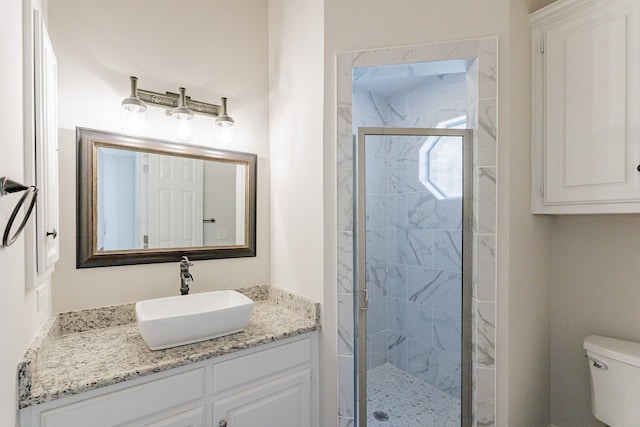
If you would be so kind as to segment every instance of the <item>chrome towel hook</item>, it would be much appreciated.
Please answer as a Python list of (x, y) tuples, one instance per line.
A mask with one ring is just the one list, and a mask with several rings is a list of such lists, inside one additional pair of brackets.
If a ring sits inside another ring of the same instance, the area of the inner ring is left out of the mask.
[[(6, 247), (14, 243), (17, 238), (23, 230), (31, 215), (37, 199), (38, 189), (36, 186), (25, 186), (6, 177), (2, 177), (0, 180), (0, 196), (6, 195), (14, 192), (25, 191), (14, 208), (10, 216), (3, 235), (2, 245)], [(28, 207), (20, 224), (15, 232), (10, 236), (11, 230), (21, 208), (26, 205), (28, 201)]]

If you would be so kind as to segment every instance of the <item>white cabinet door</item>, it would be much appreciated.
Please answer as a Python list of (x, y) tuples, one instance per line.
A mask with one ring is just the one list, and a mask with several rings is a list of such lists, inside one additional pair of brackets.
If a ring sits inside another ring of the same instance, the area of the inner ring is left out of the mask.
[(36, 287), (52, 274), (55, 262), (59, 259), (58, 188), (57, 93), (57, 61), (42, 16), (42, 0), (25, 0), (23, 4), (23, 60), (24, 82), (24, 152), (25, 184), (36, 185), (39, 190), (34, 221), (29, 222), (25, 230), (26, 254), (25, 263), (27, 287)]
[(226, 398), (218, 399), (213, 402), (214, 426), (219, 427), (311, 427), (311, 369), (301, 371), (230, 396)]
[(58, 157), (57, 94), (57, 60), (45, 26), (43, 25), (42, 87), (43, 127), (43, 138), (42, 151), (44, 155), (41, 168), (42, 176), (37, 178), (38, 184), (42, 190), (39, 195), (39, 207), (36, 214), (41, 216), (37, 223), (38, 272), (42, 273), (52, 269), (59, 258), (59, 240), (57, 236), (59, 227), (58, 198)]
[[(200, 367), (195, 369), (158, 379), (93, 398), (83, 399), (79, 395), (77, 402), (47, 409), (41, 412), (39, 418), (36, 411), (34, 418), (40, 421), (33, 423), (33, 427), (100, 427), (123, 426), (131, 427), (145, 425), (152, 425), (155, 420), (160, 423), (162, 419), (167, 422), (166, 426), (181, 426), (184, 419), (170, 417), (175, 414), (184, 414), (184, 406), (191, 407), (199, 403), (203, 406), (203, 398), (206, 390), (204, 368)], [(188, 419), (193, 419), (193, 414), (185, 415)], [(157, 424), (160, 427), (166, 424)]]
[(533, 156), (533, 209), (535, 213), (591, 213), (640, 212), (640, 35), (640, 0), (562, 0), (532, 15), (533, 35)]

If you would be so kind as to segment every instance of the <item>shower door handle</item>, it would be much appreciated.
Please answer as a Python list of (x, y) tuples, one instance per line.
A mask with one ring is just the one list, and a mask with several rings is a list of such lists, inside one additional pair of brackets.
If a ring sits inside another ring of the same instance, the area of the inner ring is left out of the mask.
[(364, 294), (363, 295), (364, 297), (362, 306), (360, 308), (361, 311), (366, 311), (368, 308), (368, 290), (365, 288), (363, 288), (359, 291)]

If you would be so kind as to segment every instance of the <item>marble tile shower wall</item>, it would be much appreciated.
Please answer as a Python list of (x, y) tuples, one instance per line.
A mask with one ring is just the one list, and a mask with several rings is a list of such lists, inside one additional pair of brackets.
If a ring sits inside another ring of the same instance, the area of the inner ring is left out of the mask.
[[(363, 51), (339, 53), (337, 57), (337, 237), (338, 346), (338, 423), (339, 427), (354, 426), (355, 409), (353, 327), (353, 278), (353, 129), (363, 124), (356, 122), (365, 116), (384, 118), (382, 122), (365, 122), (370, 126), (407, 122), (406, 126), (433, 126), (438, 120), (432, 116), (428, 124), (407, 114), (405, 118), (402, 109), (390, 100), (393, 111), (383, 108), (373, 109), (361, 117), (352, 117), (352, 104), (367, 93), (352, 90), (352, 72), (353, 68), (466, 58), (473, 62), (467, 73), (467, 125), (474, 130), (473, 183), (473, 244), (472, 286), (473, 290), (472, 333), (472, 413), (474, 426), (495, 426), (495, 389), (496, 253), (497, 231), (496, 227), (497, 125), (497, 38), (482, 39)], [(396, 291), (393, 276), (386, 279), (388, 298)]]
[[(425, 142), (424, 138), (408, 137), (370, 137), (367, 141), (367, 281), (370, 299), (367, 326), (367, 368), (374, 368), (388, 362), (456, 397), (460, 398), (461, 280), (461, 200), (438, 200), (418, 180), (419, 151)], [(354, 90), (354, 125), (359, 126), (414, 127), (435, 127), (439, 122), (466, 115), (466, 73), (427, 76), (423, 82), (385, 98), (360, 90)]]

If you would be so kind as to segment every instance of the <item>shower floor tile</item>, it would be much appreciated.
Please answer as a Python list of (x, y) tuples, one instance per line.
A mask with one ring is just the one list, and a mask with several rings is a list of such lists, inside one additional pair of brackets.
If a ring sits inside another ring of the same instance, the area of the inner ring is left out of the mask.
[[(461, 404), (459, 400), (429, 384), (401, 370), (390, 364), (386, 364), (369, 370), (367, 374), (367, 427), (460, 427)], [(375, 419), (373, 414), (377, 411), (385, 412), (388, 416), (388, 420), (380, 421)]]

